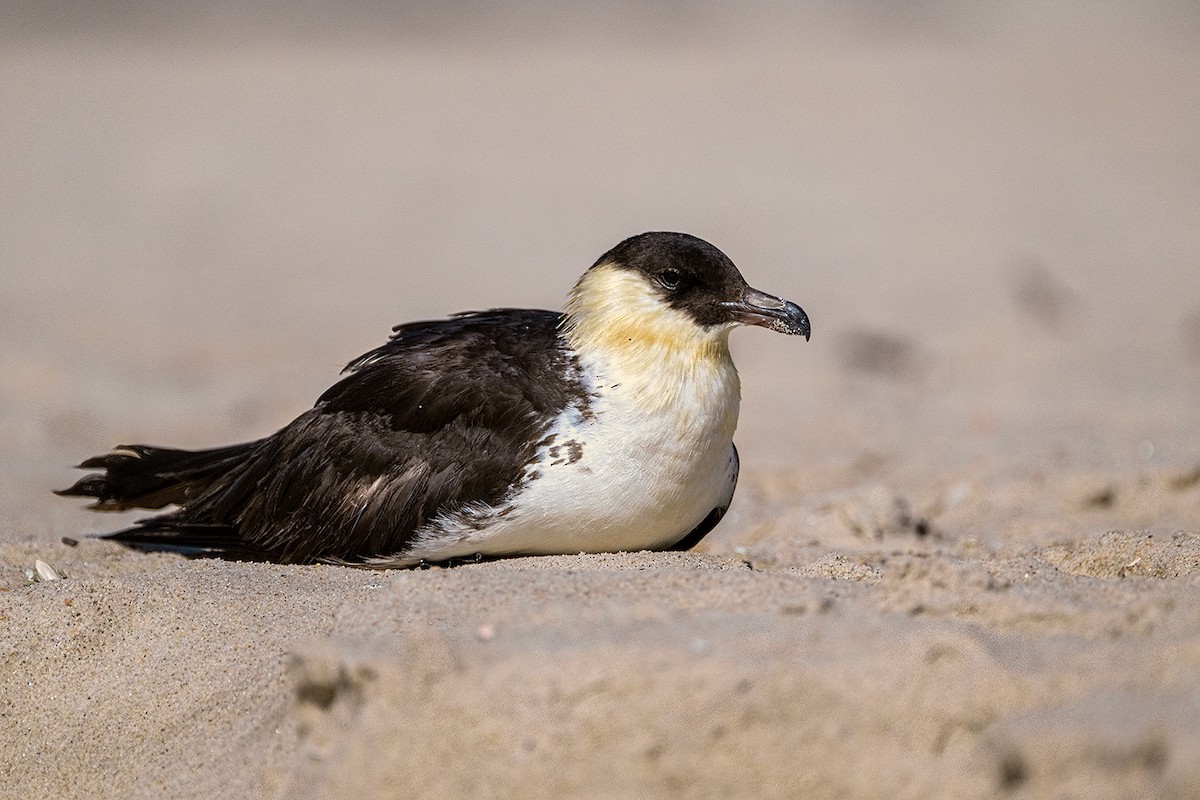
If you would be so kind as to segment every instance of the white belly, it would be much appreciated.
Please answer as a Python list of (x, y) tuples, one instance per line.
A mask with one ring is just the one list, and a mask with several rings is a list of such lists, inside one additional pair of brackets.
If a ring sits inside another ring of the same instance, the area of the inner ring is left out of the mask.
[(439, 519), (418, 533), (413, 547), (392, 563), (399, 565), (473, 555), (537, 554), (630, 551), (663, 548), (675, 543), (701, 523), (713, 509), (729, 506), (737, 476), (737, 461), (732, 442), (739, 407), (739, 385), (731, 360), (702, 367), (682, 380), (676, 375), (659, 373), (650, 384), (629, 380), (597, 365), (587, 365), (596, 376), (589, 409), (567, 409), (549, 431), (520, 488), (500, 506), (472, 509)]

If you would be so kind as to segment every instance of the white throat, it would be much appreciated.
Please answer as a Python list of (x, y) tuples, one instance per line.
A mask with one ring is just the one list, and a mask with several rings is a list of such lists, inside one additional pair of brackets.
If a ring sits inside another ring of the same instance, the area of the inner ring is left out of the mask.
[(602, 264), (586, 272), (567, 298), (564, 336), (583, 360), (605, 378), (603, 389), (611, 389), (632, 400), (647, 413), (670, 413), (692, 419), (709, 428), (708, 434), (732, 441), (740, 403), (740, 382), (728, 349), (728, 337), (733, 325), (706, 327), (697, 324), (686, 312), (669, 307), (641, 273)]

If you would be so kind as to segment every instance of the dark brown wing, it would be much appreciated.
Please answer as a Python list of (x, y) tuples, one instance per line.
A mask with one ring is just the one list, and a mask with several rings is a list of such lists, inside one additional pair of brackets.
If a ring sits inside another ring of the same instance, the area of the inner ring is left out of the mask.
[(204, 550), (293, 562), (330, 558), (352, 560), (402, 553), (416, 529), (436, 517), (474, 503), (497, 504), (520, 479), (546, 427), (567, 405), (587, 402), (577, 368), (558, 336), (561, 315), (547, 311), (501, 309), (397, 327), (388, 343), (350, 363), (347, 376), (325, 392), (314, 407), (273, 436), (257, 442), (254, 451), (201, 495), (176, 511), (150, 519), (112, 536), (127, 543)]

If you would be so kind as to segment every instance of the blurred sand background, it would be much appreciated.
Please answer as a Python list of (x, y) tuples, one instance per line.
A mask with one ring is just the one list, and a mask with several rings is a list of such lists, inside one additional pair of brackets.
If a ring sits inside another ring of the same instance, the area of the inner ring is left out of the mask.
[[(865, 3), (629, 4), (259, 3), (4, 2), (0, 14), (0, 796), (31, 797), (1200, 797), (1200, 15), (1193, 3)], [(349, 359), (381, 342), (393, 323), (493, 305), (556, 307), (581, 271), (621, 237), (652, 228), (691, 231), (727, 251), (753, 285), (800, 302), (814, 321), (811, 344), (753, 329), (733, 336), (743, 384), (741, 484), (729, 517), (695, 552), (519, 559), (445, 570), (384, 572), (186, 560), (59, 538), (115, 529), (137, 515), (97, 516), (48, 493), (76, 479), (69, 466), (120, 441), (204, 447), (267, 435), (307, 407)], [(34, 559), (49, 561), (66, 580), (29, 584)]]

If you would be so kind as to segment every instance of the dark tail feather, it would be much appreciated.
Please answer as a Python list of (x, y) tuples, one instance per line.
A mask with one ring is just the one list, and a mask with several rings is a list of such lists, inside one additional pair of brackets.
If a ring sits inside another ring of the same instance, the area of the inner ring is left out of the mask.
[(78, 465), (83, 469), (99, 468), (106, 472), (88, 474), (69, 488), (54, 492), (62, 496), (81, 496), (97, 498), (92, 509), (117, 511), (133, 508), (161, 508), (169, 504), (183, 504), (199, 496), (208, 486), (245, 460), (260, 443), (256, 441), (217, 449), (194, 451), (138, 445), (122, 445), (107, 454), (91, 458)]
[(169, 552), (193, 558), (217, 558), (241, 561), (261, 561), (278, 560), (275, 556), (242, 540), (238, 535), (236, 529), (229, 525), (186, 523), (168, 514), (138, 522), (135, 526), (98, 537), (115, 541), (138, 550), (150, 552)]

